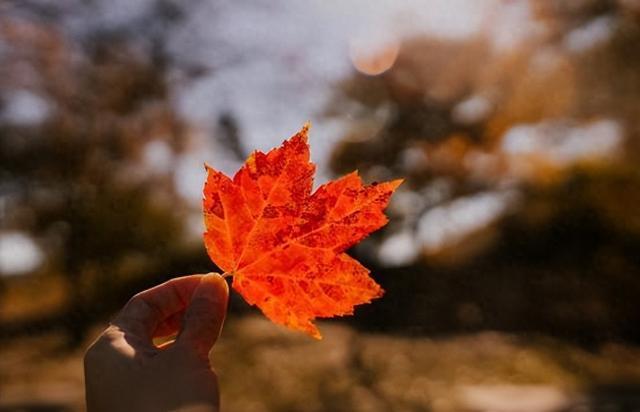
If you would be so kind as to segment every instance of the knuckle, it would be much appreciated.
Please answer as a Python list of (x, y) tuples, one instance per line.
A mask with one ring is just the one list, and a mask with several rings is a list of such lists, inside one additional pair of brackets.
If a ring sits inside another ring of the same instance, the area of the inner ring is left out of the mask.
[(104, 359), (105, 355), (110, 349), (113, 341), (123, 334), (117, 327), (109, 326), (86, 350), (83, 357), (83, 362), (85, 366), (90, 366), (99, 363)]

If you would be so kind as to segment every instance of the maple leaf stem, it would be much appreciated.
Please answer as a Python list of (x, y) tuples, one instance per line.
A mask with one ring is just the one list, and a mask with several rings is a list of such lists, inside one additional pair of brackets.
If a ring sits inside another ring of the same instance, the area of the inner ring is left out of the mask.
[(221, 275), (223, 277), (221, 278), (225, 278), (232, 277), (233, 276), (233, 272), (226, 272)]

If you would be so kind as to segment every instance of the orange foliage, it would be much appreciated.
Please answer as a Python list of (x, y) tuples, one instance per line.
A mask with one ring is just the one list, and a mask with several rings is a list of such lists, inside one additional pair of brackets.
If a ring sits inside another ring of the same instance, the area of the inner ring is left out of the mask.
[(224, 271), (234, 276), (233, 286), (250, 304), (258, 306), (268, 318), (274, 322), (308, 334), (319, 339), (320, 333), (312, 321), (316, 318), (352, 314), (355, 305), (366, 303), (382, 295), (383, 291), (368, 275), (369, 271), (358, 262), (343, 252), (347, 249), (388, 222), (382, 211), (401, 180), (363, 186), (359, 176), (355, 172), (321, 186), (311, 194), (315, 167), (310, 161), (307, 140), (307, 125), (279, 148), (266, 153), (255, 151), (232, 179), (207, 166), (208, 177), (204, 187), (203, 207), (206, 229), (204, 240), (209, 256)]

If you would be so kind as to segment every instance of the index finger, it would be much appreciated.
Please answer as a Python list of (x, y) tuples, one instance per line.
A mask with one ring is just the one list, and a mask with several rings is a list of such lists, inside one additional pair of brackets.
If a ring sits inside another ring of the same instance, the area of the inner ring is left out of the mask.
[(155, 331), (162, 321), (183, 310), (187, 307), (194, 291), (200, 283), (201, 275), (191, 275), (172, 279), (164, 283), (139, 293), (132, 297), (112, 323), (124, 330), (140, 338), (151, 341)]

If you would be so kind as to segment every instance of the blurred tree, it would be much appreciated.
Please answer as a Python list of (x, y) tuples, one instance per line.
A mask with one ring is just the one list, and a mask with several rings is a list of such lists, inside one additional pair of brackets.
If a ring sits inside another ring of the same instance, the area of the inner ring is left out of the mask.
[(4, 219), (10, 229), (28, 232), (37, 239), (49, 258), (45, 273), (61, 273), (68, 281), (69, 302), (64, 312), (49, 315), (63, 322), (74, 342), (79, 342), (95, 317), (110, 309), (123, 282), (159, 273), (180, 253), (184, 205), (174, 188), (172, 167), (174, 156), (183, 149), (185, 128), (167, 103), (167, 89), (162, 61), (139, 53), (124, 40), (108, 36), (96, 36), (80, 47), (71, 43), (59, 32), (47, 25), (14, 18), (0, 19), (0, 40), (3, 46), (3, 61), (0, 77), (0, 190), (5, 202)]
[(406, 39), (391, 70), (377, 76), (356, 74), (344, 81), (328, 115), (348, 114), (355, 122), (333, 154), (332, 167), (338, 174), (356, 168), (370, 181), (406, 175), (407, 183), (391, 204), (392, 224), (368, 245), (369, 258), (378, 265), (379, 278), (396, 298), (386, 298), (371, 309), (371, 323), (421, 332), (481, 328), (542, 331), (582, 339), (617, 337), (640, 339), (633, 327), (640, 319), (631, 308), (640, 290), (640, 263), (636, 252), (640, 239), (640, 215), (634, 205), (640, 203), (640, 59), (640, 10), (634, 2), (594, 1), (577, 2), (529, 1), (534, 17), (529, 34), (512, 47), (501, 46), (490, 27), (482, 37), (465, 41), (424, 38)]

